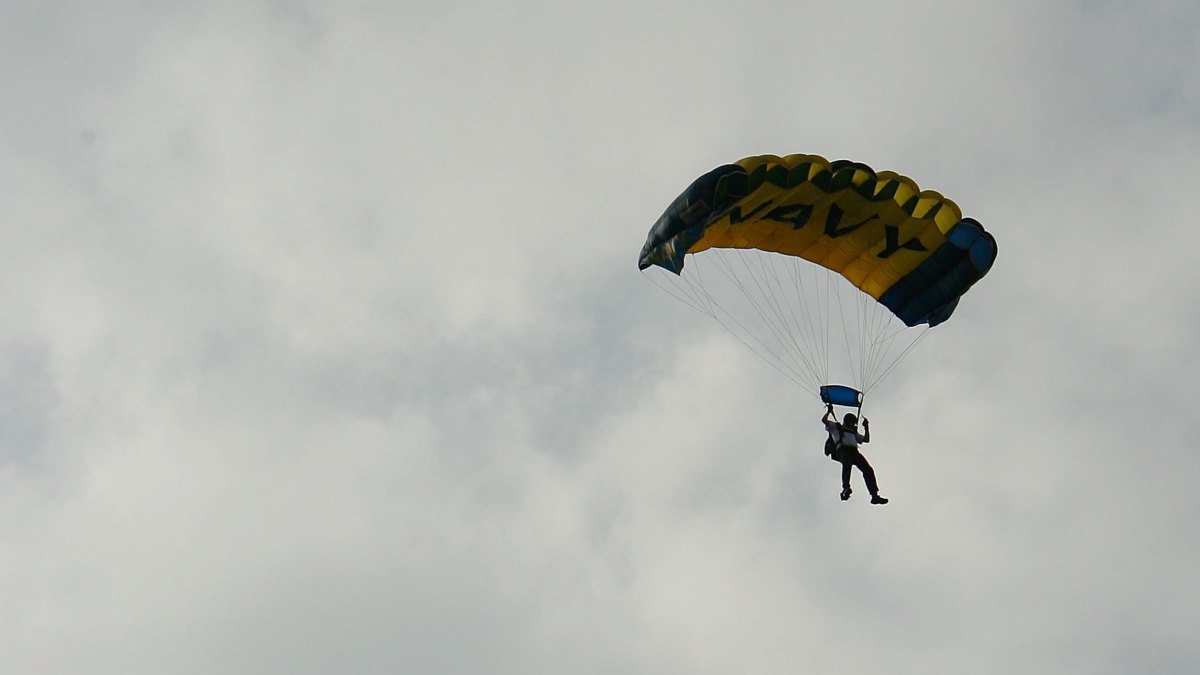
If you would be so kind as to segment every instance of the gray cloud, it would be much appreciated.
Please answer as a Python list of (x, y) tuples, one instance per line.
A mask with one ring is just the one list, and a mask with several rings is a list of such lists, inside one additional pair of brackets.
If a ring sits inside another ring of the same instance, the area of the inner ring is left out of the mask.
[[(1195, 232), (1197, 149), (1196, 9), (1184, 2), (1134, 8), (1117, 3), (824, 6), (756, 3), (699, 11), (684, 4), (389, 3), (228, 3), (210, 6), (65, 3), (3, 10), (0, 213), (8, 267), (0, 278), (0, 569), (7, 580), (0, 657), (5, 672), (566, 672), (621, 673), (845, 671), (1030, 673), (1192, 672), (1196, 480), (1187, 422), (1197, 399)], [(819, 406), (723, 332), (637, 275), (633, 260), (653, 219), (692, 178), (720, 163), (758, 152), (814, 152), (901, 170), (950, 196), (998, 236), (997, 267), (869, 402), (877, 436), (869, 453), (892, 505), (837, 501), (836, 466), (820, 456)]]

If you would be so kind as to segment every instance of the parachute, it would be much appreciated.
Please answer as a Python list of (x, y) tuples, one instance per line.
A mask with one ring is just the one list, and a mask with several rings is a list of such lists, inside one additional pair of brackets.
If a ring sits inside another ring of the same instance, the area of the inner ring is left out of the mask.
[[(781, 157), (771, 155), (748, 157), (701, 175), (671, 203), (651, 229), (639, 257), (638, 267), (674, 296), (715, 319), (779, 371), (829, 404), (861, 406), (864, 399), (920, 341), (930, 328), (949, 320), (964, 293), (990, 270), (997, 252), (995, 239), (975, 220), (963, 217), (958, 205), (935, 191), (923, 191), (908, 177), (848, 160), (829, 161), (817, 155), (798, 154)], [(846, 384), (830, 384), (833, 374)]]

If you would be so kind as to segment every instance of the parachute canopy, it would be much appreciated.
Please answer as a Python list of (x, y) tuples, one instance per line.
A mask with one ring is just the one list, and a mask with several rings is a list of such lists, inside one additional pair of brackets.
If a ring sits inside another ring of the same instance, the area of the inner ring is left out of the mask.
[[(912, 179), (890, 171), (876, 172), (866, 165), (848, 160), (829, 161), (814, 154), (752, 156), (713, 170), (695, 180), (667, 209), (652, 227), (639, 256), (639, 269), (661, 268), (679, 291), (672, 294), (713, 317), (786, 375), (814, 391), (828, 384), (831, 373), (856, 385), (821, 390), (822, 399), (844, 405), (861, 404), (863, 394), (884, 378), (924, 333), (924, 329), (948, 320), (963, 294), (990, 270), (997, 252), (996, 241), (976, 220), (963, 217), (958, 205), (935, 191), (922, 191)], [(845, 337), (846, 354), (834, 349), (834, 331)], [(734, 300), (719, 296), (722, 285), (738, 293)], [(844, 362), (831, 366), (834, 354)]]
[(921, 191), (912, 179), (889, 171), (877, 173), (864, 164), (843, 160), (830, 162), (816, 155), (754, 156), (718, 168), (698, 178), (667, 209), (652, 228), (639, 257), (640, 270), (655, 264), (678, 274), (683, 270), (684, 256), (713, 248), (754, 249), (799, 257), (836, 272), (891, 311), (908, 326), (939, 324), (951, 316), (961, 296), (990, 269), (996, 254), (996, 241), (973, 219), (963, 217), (957, 205), (934, 191)]

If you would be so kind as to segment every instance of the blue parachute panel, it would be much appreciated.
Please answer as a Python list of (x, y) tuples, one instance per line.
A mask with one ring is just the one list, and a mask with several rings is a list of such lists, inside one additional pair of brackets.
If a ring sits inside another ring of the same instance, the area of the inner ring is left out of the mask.
[(859, 391), (853, 388), (842, 385), (825, 385), (820, 387), (820, 396), (823, 403), (849, 407), (861, 407), (863, 398), (863, 394)]

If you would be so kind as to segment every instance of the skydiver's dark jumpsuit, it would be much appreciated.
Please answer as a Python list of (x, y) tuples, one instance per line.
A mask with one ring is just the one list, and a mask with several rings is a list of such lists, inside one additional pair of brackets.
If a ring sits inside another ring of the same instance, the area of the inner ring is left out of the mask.
[(829, 422), (825, 425), (829, 432), (836, 435), (842, 442), (838, 450), (837, 460), (842, 464), (842, 485), (844, 490), (849, 489), (852, 467), (858, 467), (863, 476), (869, 493), (873, 496), (878, 494), (878, 487), (876, 477), (872, 467), (867, 460), (858, 450), (857, 446), (859, 442), (866, 442), (866, 438), (855, 429), (843, 429), (842, 425), (835, 422)]

